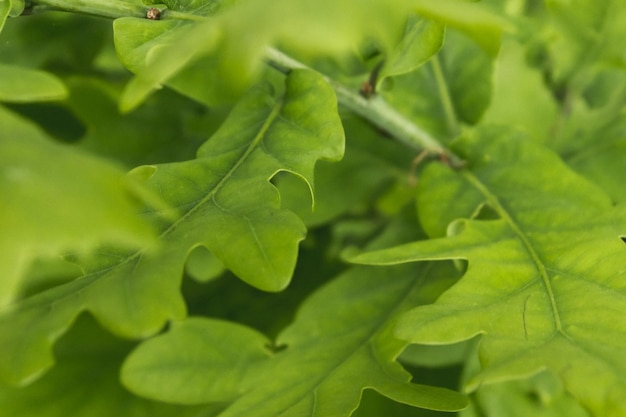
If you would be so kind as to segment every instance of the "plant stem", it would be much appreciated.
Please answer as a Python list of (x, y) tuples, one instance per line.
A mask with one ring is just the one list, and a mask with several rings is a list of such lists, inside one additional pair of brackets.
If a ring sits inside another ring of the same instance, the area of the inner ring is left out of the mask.
[[(326, 80), (335, 91), (339, 103), (389, 133), (399, 141), (411, 148), (418, 150), (426, 150), (431, 153), (439, 154), (449, 160), (452, 166), (460, 166), (460, 159), (448, 150), (427, 132), (403, 116), (378, 95), (368, 98), (363, 97), (357, 90), (349, 89), (344, 85), (324, 75)], [(29, 12), (34, 13), (50, 10), (54, 10), (88, 14), (110, 18), (132, 17), (146, 18), (146, 12), (153, 7), (120, 1), (112, 2), (108, 0), (31, 0)], [(269, 65), (286, 74), (295, 69), (309, 69), (307, 66), (277, 50), (269, 47), (266, 53), (266, 60)], [(202, 21), (208, 19), (201, 16), (167, 9), (163, 7), (156, 7), (161, 12), (160, 19), (164, 20), (169, 19), (196, 21)], [(448, 94), (448, 108), (453, 109)], [(456, 127), (456, 118), (449, 121)]]
[(47, 11), (63, 11), (86, 14), (97, 16), (110, 18), (131, 17), (145, 18), (147, 10), (151, 7), (138, 4), (125, 2), (113, 2), (109, 0), (36, 0), (29, 3), (33, 6), (26, 11), (32, 14)]
[[(405, 145), (418, 150), (424, 149), (430, 152), (448, 156), (451, 166), (459, 166), (461, 163), (460, 159), (449, 151), (438, 141), (425, 131), (399, 113), (378, 95), (368, 99), (360, 95), (356, 90), (351, 89), (328, 77), (324, 77), (335, 91), (339, 103), (359, 115), (370, 121), (390, 134)], [(275, 49), (269, 48), (266, 54), (267, 63), (285, 74), (294, 69), (303, 69), (308, 67)]]
[(449, 133), (453, 136), (457, 136), (460, 130), (458, 120), (452, 102), (451, 96), (444, 76), (439, 57), (435, 55), (431, 58), (431, 63), (440, 97), (441, 99), (444, 112)]

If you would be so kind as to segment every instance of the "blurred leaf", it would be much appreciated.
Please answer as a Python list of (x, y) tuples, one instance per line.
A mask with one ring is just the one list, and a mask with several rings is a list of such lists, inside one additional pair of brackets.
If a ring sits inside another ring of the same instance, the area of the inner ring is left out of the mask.
[[(85, 124), (87, 131), (78, 144), (81, 148), (118, 161), (129, 168), (144, 164), (152, 164), (192, 159), (199, 147), (209, 135), (210, 129), (215, 130), (222, 120), (222, 116), (219, 111), (210, 111), (194, 102), (169, 91), (157, 96), (144, 106), (131, 114), (120, 115), (118, 108), (119, 90), (110, 84), (93, 78), (73, 77), (67, 81), (71, 92), (68, 106), (77, 117)], [(197, 132), (194, 123), (201, 123), (201, 130)]]
[(507, 40), (504, 45), (495, 63), (493, 94), (490, 105), (483, 118), (483, 124), (498, 124), (512, 126), (529, 133), (531, 138), (541, 143), (548, 143), (554, 127), (559, 110), (556, 102), (545, 84), (540, 72), (527, 66), (523, 47), (512, 40)]
[[(3, 3), (7, 3), (9, 7), (9, 11), (8, 16), (11, 17), (16, 17), (20, 15), (23, 11), (25, 6), (25, 2), (22, 0), (3, 0)], [(0, 29), (2, 29), (1, 25), (0, 24)]]
[(171, 4), (175, 12), (185, 12), (188, 20), (165, 20), (156, 22), (130, 18), (119, 19), (114, 23), (117, 52), (126, 66), (138, 75), (128, 86), (121, 103), (122, 109), (130, 110), (140, 104), (151, 91), (166, 83), (184, 94), (210, 105), (230, 101), (241, 95), (259, 73), (261, 61), (269, 45), (281, 45), (307, 56), (324, 54), (334, 56), (346, 55), (367, 40), (375, 41), (383, 51), (391, 50), (400, 35), (401, 25), (405, 19), (408, 6), (404, 0), (371, 0), (361, 1), (357, 7), (349, 1), (324, 0), (313, 2), (306, 0), (275, 0), (269, 8), (263, 1), (239, 2), (232, 6), (211, 10), (211, 16), (207, 18), (201, 2), (193, 2), (191, 7), (184, 3)]
[(68, 91), (62, 81), (50, 74), (42, 71), (0, 64), (0, 101), (9, 102), (19, 102), (42, 101), (58, 100), (63, 99), (68, 95)]
[[(153, 21), (128, 17), (115, 20), (114, 25), (117, 52), (126, 67), (138, 74), (127, 85), (120, 101), (121, 111), (129, 111), (140, 105), (155, 88), (162, 88), (162, 85), (202, 56), (214, 51), (221, 36), (219, 29), (213, 20), (194, 24), (173, 20)], [(198, 88), (195, 76), (193, 82), (193, 89), (183, 87), (182, 92), (206, 104), (213, 104), (217, 99), (211, 89)], [(180, 90), (178, 81), (175, 77), (171, 82), (174, 88)], [(212, 66), (206, 65), (203, 69), (205, 77)], [(184, 80), (188, 73), (182, 73), (178, 79)]]
[(132, 395), (120, 386), (118, 371), (125, 356), (133, 347), (132, 343), (116, 339), (105, 333), (92, 321), (82, 317), (73, 328), (57, 345), (56, 352), (59, 362), (55, 369), (34, 384), (25, 388), (19, 388), (0, 386), (0, 406), (7, 415), (26, 417), (58, 417), (63, 416), (84, 417), (109, 417), (115, 415), (129, 417), (212, 417), (217, 415), (223, 406), (217, 405), (186, 407), (177, 406), (145, 400)]
[(230, 322), (204, 318), (189, 318), (182, 322), (173, 323), (171, 329), (164, 335), (153, 338), (141, 344), (127, 359), (122, 370), (122, 382), (133, 391), (145, 397), (180, 404), (198, 404), (214, 402), (231, 402), (247, 390), (251, 389), (262, 376), (260, 367), (270, 356), (270, 343), (264, 336), (249, 328)]
[[(179, 291), (179, 284), (185, 261), (190, 251), (201, 243), (242, 279), (264, 290), (280, 291), (288, 284), (296, 262), (298, 245), (306, 229), (293, 213), (279, 209), (278, 194), (268, 181), (279, 171), (286, 170), (305, 178), (312, 190), (314, 165), (318, 158), (337, 159), (343, 154), (343, 133), (336, 111), (333, 92), (320, 77), (309, 71), (295, 71), (288, 77), (285, 97), (275, 98), (265, 85), (254, 89), (235, 109), (221, 128), (198, 152), (198, 159), (179, 163), (140, 167), (133, 172), (133, 178), (144, 178), (146, 185), (154, 190), (179, 213), (180, 217), (173, 220), (171, 212), (160, 207), (146, 207), (146, 215), (160, 231), (160, 245), (153, 250), (147, 246), (135, 252), (107, 247), (99, 250), (96, 257), (76, 260), (86, 271), (82, 278), (28, 298), (0, 318), (0, 347), (3, 351), (0, 368), (3, 378), (17, 383), (33, 377), (52, 365), (50, 347), (56, 338), (65, 331), (80, 312), (87, 309), (106, 327), (117, 334), (130, 337), (147, 336), (159, 330), (167, 320), (185, 317), (185, 307)], [(121, 213), (114, 208), (107, 208), (106, 213), (114, 218)], [(95, 216), (88, 213), (91, 227)]]
[(487, 54), (493, 57), (497, 54), (500, 46), (500, 36), (503, 31), (512, 31), (512, 26), (507, 21), (490, 10), (482, 4), (470, 1), (462, 0), (440, 0), (436, 1), (424, 0), (414, 0), (416, 11), (421, 15), (450, 26), (463, 32), (473, 39)]
[(2, 276), (0, 292), (0, 308), (11, 302), (18, 290), (20, 278), (28, 264), (38, 255), (58, 255), (70, 249), (85, 253), (104, 243), (132, 246), (148, 246), (153, 240), (153, 231), (144, 220), (137, 216), (139, 191), (137, 184), (129, 181), (121, 170), (105, 161), (52, 142), (34, 126), (0, 107), (0, 194), (2, 198), (0, 209), (0, 227), (3, 231), (0, 238)]
[(399, 323), (396, 334), (415, 343), (440, 344), (454, 343), (483, 333), (480, 352), (483, 371), (468, 382), (467, 389), (474, 390), (482, 384), (532, 375), (546, 368), (560, 376), (567, 390), (584, 406), (598, 415), (613, 416), (623, 415), (626, 411), (622, 398), (626, 395), (626, 363), (622, 354), (626, 344), (626, 332), (621, 319), (624, 308), (621, 280), (626, 270), (623, 237), (626, 224), (624, 207), (616, 205), (598, 188), (572, 172), (552, 153), (527, 141), (514, 140), (504, 132), (480, 131), (458, 144), (457, 150), (470, 162), (469, 169), (459, 172), (480, 194), (497, 215), (497, 219), (459, 221), (451, 237), (419, 242), (358, 256), (355, 261), (374, 264), (393, 264), (421, 260), (446, 259), (466, 259), (470, 262), (465, 276), (433, 305), (419, 307), (406, 314)]
[(409, 17), (407, 25), (406, 31), (401, 41), (387, 59), (378, 79), (380, 84), (386, 77), (399, 75), (413, 71), (423, 64), (437, 52), (442, 47), (444, 36), (444, 27), (440, 24), (427, 19), (417, 17), (413, 15)]
[(553, 75), (556, 81), (573, 83), (576, 90), (584, 86), (589, 80), (589, 73), (595, 66), (609, 63), (624, 68), (626, 64), (626, 55), (621, 41), (626, 35), (626, 9), (622, 0), (577, 0), (573, 2), (565, 0), (550, 0), (545, 3), (553, 25), (550, 32), (550, 41), (547, 45), (551, 54)]
[[(470, 406), (460, 413), (460, 417), (481, 417), (485, 415), (494, 416), (504, 415), (512, 417), (525, 417), (529, 416), (546, 417), (590, 417), (591, 415), (573, 398), (565, 391), (562, 383), (555, 376), (548, 372), (543, 372), (526, 379), (496, 383), (483, 386), (470, 396)], [(469, 375), (480, 370), (479, 359), (475, 355), (473, 360), (468, 361), (465, 372)]]
[(474, 124), (478, 122), (489, 104), (491, 95), (493, 62), (478, 46), (465, 36), (452, 30), (446, 30), (446, 43), (430, 63), (408, 74), (393, 78), (394, 86), (392, 90), (382, 92), (383, 96), (398, 110), (436, 137), (446, 139), (455, 137), (459, 132), (459, 122)]
[(189, 253), (185, 267), (185, 272), (199, 282), (207, 282), (216, 278), (224, 272), (225, 270), (224, 264), (208, 250), (202, 246), (198, 246)]
[(12, 3), (7, 0), (0, 0), (0, 33), (1, 33), (4, 26), (5, 22), (11, 11), (11, 4)]
[(561, 117), (558, 133), (551, 145), (563, 155), (564, 160), (575, 170), (593, 181), (607, 192), (616, 203), (625, 201), (623, 174), (624, 169), (623, 156), (626, 149), (626, 114), (623, 109), (626, 104), (626, 71), (608, 70), (599, 72), (589, 87), (590, 91), (586, 95), (586, 99), (580, 98), (572, 101), (568, 112)]
[[(57, 74), (83, 72), (89, 71), (94, 59), (110, 39), (111, 30), (109, 21), (97, 17), (61, 12), (47, 12), (26, 17), (21, 17), (8, 20), (0, 36), (3, 41), (0, 44), (0, 62), (6, 64), (32, 68), (44, 68)], [(50, 36), (50, 29), (54, 27), (54, 36)], [(12, 4), (20, 4), (19, 1)]]
[[(624, 157), (626, 150), (626, 114), (594, 131), (589, 138), (593, 137), (595, 144), (588, 144), (566, 155), (565, 160), (572, 168), (600, 186), (610, 195), (615, 203), (626, 203), (626, 190), (623, 179), (624, 167)], [(590, 112), (587, 116), (603, 117), (595, 112)], [(584, 118), (592, 123), (594, 119)]]

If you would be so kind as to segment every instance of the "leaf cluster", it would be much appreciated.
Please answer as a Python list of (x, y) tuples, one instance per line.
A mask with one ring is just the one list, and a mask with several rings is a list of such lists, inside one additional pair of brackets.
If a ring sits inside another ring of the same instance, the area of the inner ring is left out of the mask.
[(626, 28), (626, 6), (619, 0), (503, 0), (340, 0), (169, 0), (163, 3), (131, 1), (0, 0), (0, 389), (0, 409), (12, 416), (232, 417), (372, 416), (626, 416), (626, 303), (626, 202), (623, 178), (626, 149), (626, 55), (622, 46)]

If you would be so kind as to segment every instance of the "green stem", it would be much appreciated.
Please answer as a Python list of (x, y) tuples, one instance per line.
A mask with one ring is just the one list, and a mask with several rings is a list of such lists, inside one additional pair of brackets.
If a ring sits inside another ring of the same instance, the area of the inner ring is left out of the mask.
[[(452, 166), (459, 166), (461, 161), (427, 132), (399, 113), (379, 96), (368, 98), (361, 96), (358, 91), (350, 89), (325, 75), (327, 81), (335, 91), (340, 104), (353, 111), (387, 132), (404, 144), (415, 149), (424, 149), (432, 153), (439, 154), (448, 158)], [(148, 10), (152, 7), (123, 2), (112, 2), (108, 0), (31, 0), (31, 13), (47, 10), (59, 10), (93, 15), (111, 18), (130, 17), (145, 18)], [(267, 48), (266, 59), (268, 64), (286, 74), (295, 69), (307, 69), (307, 66), (273, 48)], [(161, 13), (160, 18), (196, 21), (203, 21), (205, 17), (167, 9), (163, 7), (155, 6)]]
[(444, 112), (449, 133), (454, 137), (458, 135), (460, 131), (460, 127), (458, 121), (452, 102), (451, 96), (444, 76), (439, 57), (436, 55), (431, 59), (431, 63), (440, 97), (441, 99)]
[[(425, 131), (399, 113), (378, 95), (368, 99), (360, 95), (356, 90), (350, 89), (328, 77), (324, 77), (335, 91), (339, 103), (359, 115), (370, 121), (406, 145), (414, 149), (425, 149), (430, 152), (445, 155), (449, 158), (452, 166), (460, 165), (460, 159), (451, 153), (438, 141)], [(297, 69), (309, 68), (303, 64), (275, 49), (269, 48), (266, 54), (266, 59), (271, 66), (284, 73)]]
[(109, 0), (36, 0), (29, 3), (33, 6), (27, 11), (32, 14), (51, 10), (72, 12), (104, 17), (110, 18), (131, 17), (145, 18), (147, 12), (151, 7), (146, 6), (133, 3), (121, 2), (113, 2)]

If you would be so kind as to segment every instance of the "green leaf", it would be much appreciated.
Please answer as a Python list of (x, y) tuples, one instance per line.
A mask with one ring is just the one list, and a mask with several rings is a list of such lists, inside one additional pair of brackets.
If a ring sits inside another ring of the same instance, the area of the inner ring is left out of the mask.
[(109, 417), (115, 415), (127, 417), (207, 417), (217, 416), (223, 405), (185, 407), (150, 401), (132, 395), (120, 385), (118, 371), (124, 358), (133, 347), (132, 343), (114, 338), (100, 329), (92, 320), (82, 317), (76, 324), (73, 330), (59, 342), (56, 352), (60, 362), (54, 370), (32, 385), (22, 388), (0, 386), (0, 406), (5, 414), (23, 417), (56, 417), (63, 416), (84, 417)]
[[(624, 195), (624, 184), (622, 180), (623, 164), (623, 157), (626, 151), (626, 121), (622, 119), (610, 121), (607, 125), (591, 134), (597, 138), (602, 138), (602, 143), (595, 146), (590, 144), (566, 155), (566, 161), (573, 169), (592, 180), (604, 189), (616, 203), (626, 203), (626, 195)], [(592, 111), (588, 116), (602, 116)], [(586, 119), (593, 123), (593, 119)]]
[(461, 364), (467, 361), (470, 354), (475, 353), (475, 348), (477, 344), (475, 339), (471, 339), (460, 343), (449, 345), (418, 345), (412, 344), (407, 347), (400, 357), (401, 362), (412, 366), (433, 368), (434, 367), (443, 367)]
[(384, 98), (399, 111), (435, 136), (446, 139), (456, 137), (459, 133), (461, 123), (474, 124), (478, 122), (487, 108), (491, 99), (493, 63), (492, 59), (467, 37), (455, 30), (447, 30), (445, 44), (429, 63), (410, 73), (393, 78), (394, 88), (389, 91), (381, 91)]
[[(129, 337), (147, 336), (159, 330), (167, 320), (185, 317), (185, 307), (178, 288), (185, 261), (190, 251), (199, 245), (204, 245), (242, 279), (264, 290), (279, 291), (288, 284), (296, 262), (298, 245), (305, 231), (301, 221), (292, 213), (279, 208), (278, 194), (268, 181), (279, 171), (288, 171), (305, 178), (312, 190), (314, 165), (317, 159), (338, 159), (343, 153), (343, 132), (336, 111), (336, 100), (332, 91), (317, 74), (306, 71), (295, 71), (288, 78), (284, 97), (275, 99), (266, 85), (255, 89), (237, 106), (222, 127), (198, 152), (199, 159), (136, 169), (133, 176), (147, 178), (146, 185), (158, 192), (163, 190), (162, 198), (181, 215), (177, 220), (159, 207), (146, 208), (146, 215), (160, 230), (160, 245), (153, 250), (125, 251), (118, 248), (103, 248), (95, 259), (78, 259), (86, 273), (82, 278), (31, 297), (0, 318), (0, 343), (3, 353), (0, 363), (0, 375), (11, 381), (18, 382), (31, 378), (51, 365), (50, 345), (71, 323), (80, 312), (87, 309), (112, 332)], [(116, 210), (108, 209), (109, 215), (118, 215)]]
[[(2, 0), (2, 3), (6, 3), (5, 4), (4, 8), (8, 6), (9, 13), (8, 11), (8, 16), (11, 17), (16, 17), (22, 14), (23, 11), (25, 6), (25, 2), (22, 0)], [(2, 27), (0, 24), (0, 29), (1, 31)]]
[[(90, 16), (71, 13), (37, 13), (32, 16), (10, 19), (1, 34), (3, 40), (0, 44), (0, 62), (5, 64), (31, 68), (45, 68), (58, 74), (60, 69), (64, 73), (74, 72), (89, 73), (95, 58), (109, 42), (111, 22), (106, 19)], [(54, 27), (56, 36), (50, 37), (50, 31), (44, 29)]]
[(375, 264), (392, 264), (421, 260), (444, 259), (466, 259), (470, 262), (465, 276), (433, 305), (418, 307), (405, 315), (395, 331), (398, 336), (416, 343), (439, 344), (455, 343), (483, 333), (480, 353), (483, 371), (467, 383), (467, 388), (472, 391), (482, 384), (532, 375), (546, 368), (560, 376), (567, 390), (583, 405), (598, 415), (612, 416), (623, 415), (626, 409), (622, 400), (626, 394), (626, 364), (623, 353), (626, 343), (626, 330), (623, 325), (624, 296), (622, 280), (626, 266), (625, 247), (621, 239), (626, 229), (625, 208), (614, 205), (605, 193), (568, 169), (553, 153), (530, 142), (512, 138), (504, 131), (479, 131), (459, 144), (457, 149), (470, 163), (470, 168), (459, 173), (479, 192), (498, 218), (487, 220), (464, 220), (457, 222), (454, 235), (358, 256), (354, 261)]
[(475, 218), (480, 212), (484, 205), (484, 198), (471, 184), (466, 178), (460, 176), (441, 165), (432, 165), (423, 171), (420, 177), (420, 185), (417, 191), (417, 199), (420, 224), (429, 237), (436, 238), (445, 236), (453, 221), (462, 218)]
[(136, 198), (141, 196), (137, 183), (130, 182), (120, 169), (103, 160), (54, 143), (32, 125), (0, 107), (1, 138), (0, 143), (0, 193), (3, 203), (0, 207), (0, 253), (3, 278), (0, 282), (0, 307), (5, 307), (15, 296), (19, 290), (19, 283), (26, 267), (37, 255), (56, 256), (70, 250), (86, 253), (105, 243), (126, 245), (131, 247), (146, 246), (153, 242), (154, 232), (148, 224), (138, 216), (139, 205)]
[(166, 335), (153, 338), (145, 342), (128, 357), (122, 370), (122, 382), (133, 391), (145, 397), (180, 404), (197, 404), (213, 402), (230, 402), (252, 388), (261, 377), (260, 366), (270, 357), (270, 342), (262, 335), (247, 327), (229, 322), (203, 318), (190, 318), (182, 322), (174, 323)]
[[(282, 205), (297, 213), (309, 228), (317, 227), (330, 222), (344, 215), (354, 215), (366, 210), (376, 197), (386, 189), (399, 176), (403, 181), (409, 176), (399, 170), (410, 166), (411, 157), (405, 150), (392, 141), (382, 141), (378, 132), (359, 119), (345, 117), (343, 121), (346, 132), (346, 146), (345, 155), (340, 164), (320, 162), (316, 167), (315, 177), (316, 183), (316, 195), (315, 202), (313, 206), (310, 195), (302, 185), (302, 180), (291, 175), (282, 175), (276, 178), (276, 184), (281, 194)], [(395, 160), (402, 161), (398, 165)], [(402, 162), (406, 165), (398, 167)]]
[[(520, 417), (532, 416), (543, 417), (558, 417), (562, 416), (581, 417), (591, 417), (588, 411), (583, 408), (565, 389), (562, 382), (555, 376), (548, 372), (541, 372), (528, 378), (485, 385), (477, 389), (470, 397), (470, 406), (460, 413), (460, 417), (480, 417), (486, 415)], [(476, 354), (477, 343), (472, 343), (474, 355), (466, 362), (463, 379), (466, 380), (480, 371), (480, 363)]]
[[(356, 9), (350, 2), (323, 0), (313, 3), (307, 0), (278, 0), (269, 7), (263, 2), (238, 2), (230, 8), (220, 9), (209, 17), (202, 17), (197, 9), (186, 9), (178, 3), (173, 4), (173, 14), (182, 18), (155, 22), (132, 18), (118, 19), (114, 25), (117, 50), (124, 64), (139, 75), (128, 86), (121, 103), (123, 110), (130, 110), (142, 102), (150, 91), (166, 83), (181, 92), (210, 105), (231, 101), (241, 95), (260, 72), (261, 62), (269, 45), (282, 45), (288, 49), (300, 52), (304, 56), (328, 55), (340, 58), (350, 53), (366, 40), (376, 41), (383, 51), (391, 50), (400, 35), (396, 29), (405, 20), (409, 5), (403, 0), (382, 1), (376, 0), (362, 1)], [(194, 8), (203, 2), (196, 2)]]
[[(318, 291), (303, 304), (294, 323), (282, 332), (274, 346), (277, 352), (270, 356), (268, 349), (272, 343), (256, 332), (233, 323), (196, 318), (176, 324), (171, 331), (144, 343), (130, 355), (122, 371), (122, 382), (134, 392), (151, 398), (190, 404), (219, 401), (233, 401), (220, 417), (241, 416), (262, 417), (312, 415), (321, 416), (347, 416), (356, 408), (364, 388), (373, 389), (399, 402), (425, 408), (452, 411), (463, 408), (467, 402), (461, 395), (447, 389), (409, 383), (410, 376), (394, 359), (406, 344), (391, 337), (390, 332), (398, 315), (412, 304), (424, 302), (436, 296), (456, 275), (449, 265), (434, 269), (403, 267), (387, 270), (367, 268), (354, 268)], [(425, 269), (437, 276), (428, 283), (422, 279)]]
[(11, 3), (7, 0), (0, 0), (0, 33), (1, 33), (4, 26), (5, 22), (11, 11)]
[(413, 407), (409, 405), (396, 402), (385, 397), (372, 390), (364, 390), (361, 401), (358, 409), (353, 412), (350, 417), (378, 417), (382, 416), (387, 417), (450, 417), (450, 412), (436, 411)]
[(151, 92), (162, 87), (166, 82), (176, 90), (206, 104), (212, 104), (220, 100), (219, 88), (214, 87), (216, 79), (216, 61), (205, 57), (218, 48), (218, 43), (223, 37), (222, 29), (219, 22), (212, 18), (207, 18), (229, 7), (229, 2), (199, 1), (165, 1), (169, 9), (162, 13), (182, 13), (182, 19), (168, 19), (156, 21), (128, 17), (115, 20), (113, 25), (116, 51), (123, 64), (137, 75), (127, 85), (120, 100), (121, 111), (129, 111), (140, 105)]
[(185, 272), (194, 279), (199, 282), (208, 282), (220, 276), (225, 270), (223, 263), (212, 253), (202, 246), (198, 246), (189, 253), (187, 261), (185, 265)]
[(0, 64), (0, 101), (19, 103), (35, 101), (41, 101), (60, 100), (65, 98), (69, 94), (61, 80), (54, 76), (43, 71), (30, 69), (7, 65)]
[[(144, 106), (131, 114), (120, 115), (118, 108), (119, 90), (110, 84), (91, 78), (74, 77), (67, 80), (71, 93), (67, 106), (84, 124), (87, 131), (78, 144), (81, 148), (118, 161), (129, 168), (144, 164), (152, 164), (192, 159), (199, 146), (206, 140), (208, 127), (206, 121), (217, 124), (221, 119), (220, 112), (207, 110), (202, 106), (170, 91), (166, 91)], [(201, 131), (194, 131), (196, 123), (201, 124)]]
[(553, 131), (559, 109), (555, 100), (546, 86), (541, 73), (535, 69), (529, 67), (526, 61), (525, 52), (522, 46), (511, 40), (506, 40), (502, 49), (495, 63), (493, 94), (490, 105), (483, 118), (482, 122), (486, 124), (499, 124), (513, 126), (530, 134), (531, 138), (541, 143), (547, 143)]
[(414, 2), (416, 11), (421, 15), (462, 31), (474, 40), (487, 53), (492, 57), (496, 55), (500, 46), (500, 36), (503, 31), (511, 31), (512, 27), (507, 21), (490, 10), (482, 4), (463, 0), (439, 0), (435, 2), (427, 0), (415, 0)]
[[(116, 49), (124, 65), (132, 71), (138, 73), (127, 85), (120, 102), (121, 111), (130, 111), (142, 103), (155, 88), (161, 88), (164, 83), (169, 82), (176, 90), (182, 79), (182, 90), (191, 97), (211, 105), (220, 97), (211, 89), (200, 89), (194, 81), (190, 84), (185, 82), (188, 77), (197, 82), (197, 77), (188, 74), (196, 68), (202, 70), (204, 78), (212, 66), (202, 61), (202, 65), (190, 66), (215, 49), (221, 36), (220, 30), (213, 21), (191, 24), (174, 20), (154, 21), (132, 18), (121, 18), (114, 22)], [(172, 78), (181, 72), (186, 66), (188, 71), (177, 78)], [(203, 39), (199, 44), (198, 39)]]
[(623, 157), (626, 144), (626, 121), (623, 110), (626, 99), (626, 72), (613, 69), (599, 72), (589, 86), (585, 99), (581, 98), (571, 101), (569, 112), (563, 120), (557, 135), (551, 144), (561, 154), (570, 167), (592, 180), (600, 186), (618, 203), (624, 201), (624, 185), (621, 179), (623, 168)]
[[(278, 193), (268, 182), (277, 172), (286, 171), (298, 175), (307, 182), (312, 192), (314, 164), (319, 159), (336, 160), (343, 155), (343, 130), (336, 112), (336, 100), (332, 91), (320, 76), (308, 71), (295, 71), (286, 79), (287, 87), (284, 98), (274, 99), (267, 86), (254, 89), (234, 110), (215, 135), (200, 148), (197, 160), (179, 164), (159, 165), (150, 180), (154, 187), (171, 191), (164, 198), (184, 209), (184, 220), (167, 227), (167, 239), (186, 252), (197, 244), (203, 244), (231, 270), (243, 280), (263, 290), (280, 291), (288, 284), (295, 265), (298, 242), (303, 238), (304, 228), (300, 220), (292, 213), (278, 208)], [(187, 254), (178, 254), (174, 258), (184, 258)]]
[(525, 380), (519, 381), (509, 381), (481, 387), (473, 396), (469, 407), (461, 412), (460, 417), (479, 417), (486, 414), (495, 416), (504, 415), (511, 417), (525, 417), (529, 416), (544, 417), (591, 417), (589, 413), (569, 395), (564, 390), (559, 380), (551, 374), (541, 373)]
[(547, 9), (553, 25), (550, 29), (550, 41), (547, 45), (551, 54), (554, 80), (573, 83), (575, 90), (584, 87), (590, 79), (589, 75), (593, 73), (594, 67), (604, 64), (616, 65), (622, 68), (626, 65), (626, 55), (620, 41), (626, 34), (626, 8), (621, 0), (577, 0), (574, 5), (570, 1), (558, 0), (551, 0), (547, 2)]
[(436, 53), (442, 47), (444, 36), (444, 26), (433, 21), (415, 16), (410, 16), (407, 25), (406, 31), (401, 41), (387, 59), (378, 79), (379, 84), (383, 82), (386, 77), (395, 76), (410, 72), (418, 68)]
[[(485, 415), (519, 417), (535, 416), (540, 417), (591, 417), (588, 411), (583, 408), (579, 403), (566, 392), (560, 380), (550, 372), (543, 372), (525, 379), (497, 383), (482, 386), (470, 396), (470, 406), (460, 413), (460, 417), (480, 417)], [(475, 356), (466, 363), (465, 378), (480, 370), (479, 359)], [(477, 345), (474, 343), (474, 353)]]

